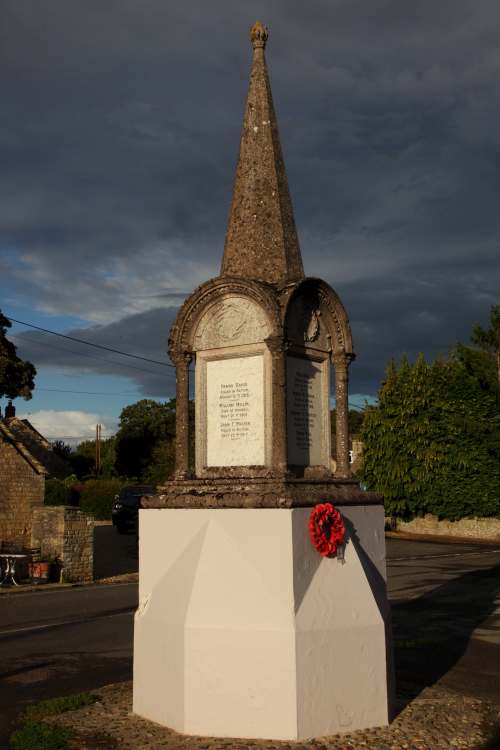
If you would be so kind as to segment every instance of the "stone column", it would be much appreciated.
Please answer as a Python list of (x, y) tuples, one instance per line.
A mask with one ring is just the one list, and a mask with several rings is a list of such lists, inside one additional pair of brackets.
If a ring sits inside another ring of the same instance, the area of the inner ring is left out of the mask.
[(272, 468), (278, 474), (283, 475), (287, 473), (288, 469), (287, 440), (286, 379), (286, 352), (289, 344), (280, 337), (272, 337), (265, 339), (272, 356)]
[(336, 469), (335, 476), (339, 478), (349, 478), (351, 474), (349, 462), (349, 438), (348, 415), (348, 369), (351, 358), (344, 352), (336, 352), (332, 356), (335, 372), (336, 414)]
[(174, 358), (176, 369), (176, 431), (175, 454), (175, 478), (180, 479), (187, 478), (189, 470), (189, 366), (193, 355), (189, 352), (182, 352)]

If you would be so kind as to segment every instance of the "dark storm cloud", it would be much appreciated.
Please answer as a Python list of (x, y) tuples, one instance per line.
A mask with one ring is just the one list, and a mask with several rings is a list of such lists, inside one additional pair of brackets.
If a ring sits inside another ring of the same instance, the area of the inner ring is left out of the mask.
[(32, 361), (39, 367), (54, 367), (68, 373), (90, 373), (125, 377), (133, 380), (142, 394), (164, 397), (175, 397), (175, 372), (167, 353), (167, 343), (168, 333), (176, 312), (176, 308), (155, 308), (146, 312), (132, 315), (107, 325), (82, 328), (67, 332), (71, 336), (101, 346), (108, 347), (155, 361), (150, 362), (123, 356), (45, 333), (32, 330), (15, 335), (15, 341), (19, 355)]
[[(306, 272), (326, 278), (338, 291), (352, 319), (358, 361), (353, 368), (353, 388), (373, 393), (388, 357), (422, 349), (430, 356), (467, 337), (474, 321), (485, 321), (496, 294), (500, 191), (498, 164), (500, 103), (498, 84), (500, 11), (496, 2), (372, 2), (368, 0), (254, 3), (190, 2), (54, 2), (47, 7), (35, 2), (5, 4), (0, 43), (0, 76), (4, 105), (0, 126), (1, 276), (10, 293), (48, 312), (72, 314), (101, 325), (79, 335), (142, 354), (161, 350), (166, 334), (159, 322), (171, 316), (183, 295), (203, 280), (218, 273), (250, 61), (247, 29), (257, 16), (270, 25), (268, 60)], [(57, 352), (43, 357), (60, 365)], [(127, 335), (137, 325), (135, 340)]]

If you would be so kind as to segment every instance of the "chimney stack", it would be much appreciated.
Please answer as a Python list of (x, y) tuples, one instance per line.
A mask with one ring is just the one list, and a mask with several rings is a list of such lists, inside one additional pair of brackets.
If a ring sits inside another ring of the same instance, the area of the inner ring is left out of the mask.
[(9, 400), (8, 404), (5, 409), (5, 420), (7, 420), (11, 419), (15, 417), (16, 411), (14, 405), (13, 405), (11, 400)]

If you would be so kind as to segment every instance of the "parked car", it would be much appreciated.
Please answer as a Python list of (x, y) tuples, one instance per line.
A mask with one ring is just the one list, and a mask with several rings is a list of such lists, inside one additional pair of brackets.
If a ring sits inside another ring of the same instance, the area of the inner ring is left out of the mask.
[(117, 496), (116, 494), (112, 507), (112, 521), (118, 532), (124, 534), (130, 531), (137, 531), (138, 523), (138, 513), (141, 497), (155, 494), (155, 488), (148, 485), (129, 485), (122, 488)]

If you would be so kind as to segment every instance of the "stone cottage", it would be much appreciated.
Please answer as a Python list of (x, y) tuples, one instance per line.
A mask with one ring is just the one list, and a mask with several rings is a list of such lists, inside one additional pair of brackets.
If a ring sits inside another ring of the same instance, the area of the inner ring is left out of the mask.
[(31, 537), (32, 511), (34, 507), (43, 506), (45, 491), (45, 478), (63, 477), (65, 473), (65, 465), (61, 458), (55, 454), (50, 444), (27, 420), (16, 418), (14, 407), (9, 403), (5, 419), (0, 419), (0, 542), (6, 542), (29, 546)]

